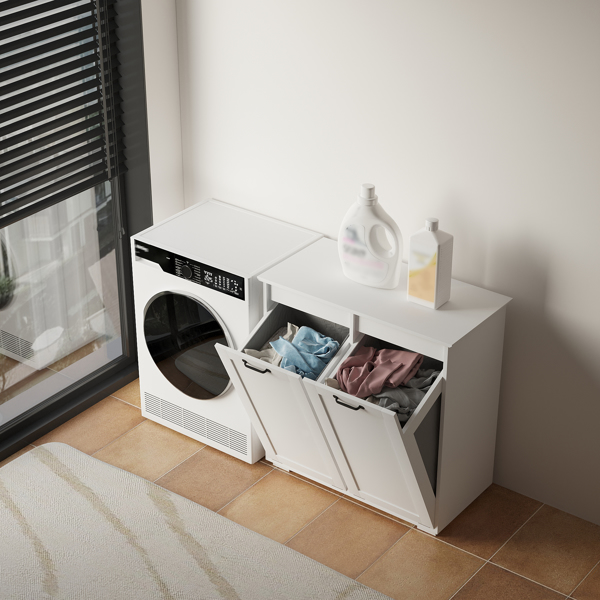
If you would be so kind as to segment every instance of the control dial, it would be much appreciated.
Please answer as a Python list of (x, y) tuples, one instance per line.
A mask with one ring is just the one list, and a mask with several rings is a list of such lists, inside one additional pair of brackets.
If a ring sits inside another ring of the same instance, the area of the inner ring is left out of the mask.
[(183, 264), (181, 267), (180, 272), (182, 277), (186, 279), (192, 279), (193, 273), (192, 268), (188, 265), (190, 264)]

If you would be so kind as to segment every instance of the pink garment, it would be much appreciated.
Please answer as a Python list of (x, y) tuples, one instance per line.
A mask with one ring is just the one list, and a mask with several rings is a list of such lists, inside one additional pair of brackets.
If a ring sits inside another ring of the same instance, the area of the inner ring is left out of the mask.
[(371, 395), (380, 393), (384, 387), (395, 387), (405, 384), (415, 375), (423, 360), (423, 355), (407, 351), (386, 349), (380, 350), (366, 346), (361, 348), (353, 355), (345, 360), (338, 369), (336, 376), (342, 390), (359, 398), (366, 398)]

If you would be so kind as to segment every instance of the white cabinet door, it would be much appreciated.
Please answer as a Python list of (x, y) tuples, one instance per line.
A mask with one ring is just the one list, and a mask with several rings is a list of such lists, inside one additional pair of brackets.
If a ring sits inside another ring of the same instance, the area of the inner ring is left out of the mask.
[(373, 506), (429, 527), (434, 527), (435, 505), (435, 494), (415, 436), (416, 431), (441, 394), (443, 379), (440, 375), (403, 430), (393, 412), (316, 382), (305, 380), (304, 384), (349, 491)]
[(236, 390), (267, 453), (267, 459), (275, 461), (288, 468), (311, 479), (342, 490), (346, 489), (335, 461), (319, 425), (299, 375), (285, 370), (227, 347), (217, 344), (216, 347)]

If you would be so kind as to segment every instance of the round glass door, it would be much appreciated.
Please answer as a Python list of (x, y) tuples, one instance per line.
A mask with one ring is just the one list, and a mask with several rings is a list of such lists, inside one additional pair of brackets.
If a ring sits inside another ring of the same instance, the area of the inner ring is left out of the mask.
[(200, 302), (185, 295), (173, 293), (164, 293), (152, 299), (146, 309), (144, 320), (144, 336), (149, 351), (158, 368), (171, 384), (190, 397), (205, 400), (216, 398), (228, 388), (231, 381), (215, 348), (215, 343), (230, 346), (230, 338), (215, 315)]

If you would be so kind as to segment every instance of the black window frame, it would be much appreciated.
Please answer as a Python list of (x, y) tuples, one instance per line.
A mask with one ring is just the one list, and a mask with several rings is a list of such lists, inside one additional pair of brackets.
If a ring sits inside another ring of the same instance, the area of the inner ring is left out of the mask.
[[(115, 212), (116, 232), (121, 242), (117, 255), (117, 266), (120, 277), (119, 287), (123, 342), (123, 355), (89, 376), (43, 402), (23, 415), (0, 427), (0, 461), (39, 438), (138, 377), (130, 244), (130, 236), (152, 225), (152, 208), (144, 66), (141, 9), (141, 0), (114, 0), (114, 7), (117, 14), (115, 18), (116, 54), (119, 62), (118, 77), (120, 88), (121, 125), (124, 144), (121, 172), (111, 179), (116, 208)], [(48, 207), (40, 202), (39, 210)]]

